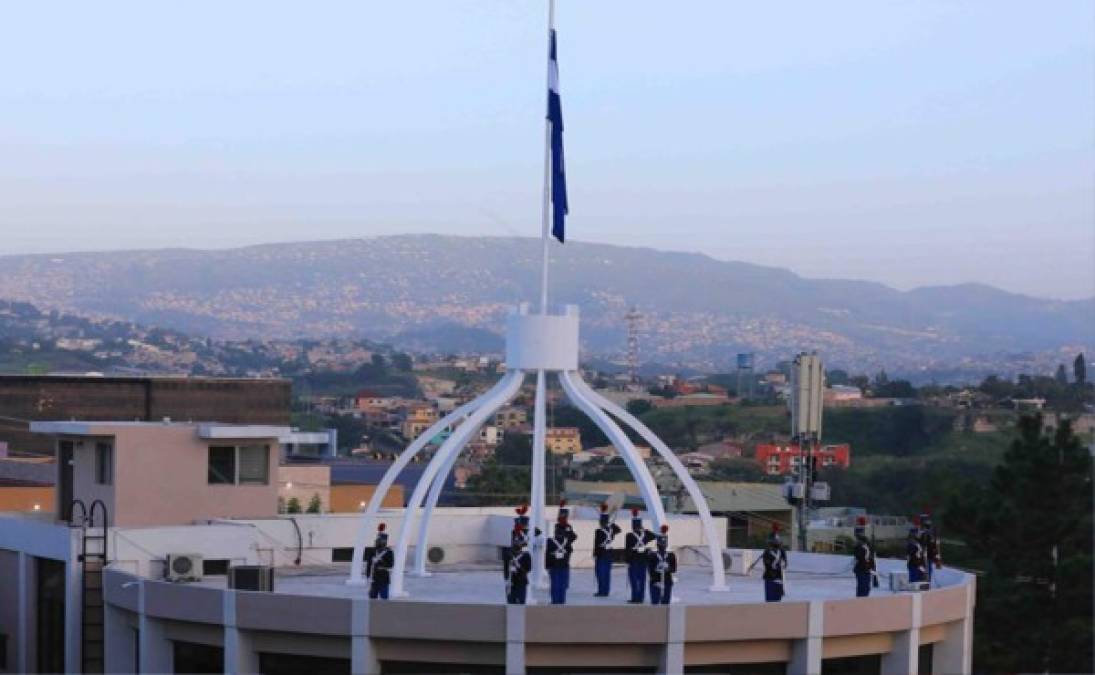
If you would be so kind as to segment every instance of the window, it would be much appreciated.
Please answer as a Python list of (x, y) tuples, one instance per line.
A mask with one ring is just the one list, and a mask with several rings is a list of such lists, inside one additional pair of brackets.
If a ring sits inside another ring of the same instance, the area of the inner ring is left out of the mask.
[(266, 485), (269, 481), (269, 445), (249, 445), (247, 446), (209, 446), (208, 484)]
[(229, 559), (203, 559), (202, 566), (202, 572), (203, 576), (214, 576), (216, 575), (223, 576), (228, 574), (229, 564)]
[(107, 442), (97, 442), (95, 446), (95, 459), (96, 483), (102, 485), (111, 485), (113, 482), (113, 474), (114, 456), (112, 443)]
[(209, 446), (208, 484), (234, 484), (236, 472), (235, 453), (235, 447), (229, 446)]
[(268, 484), (268, 473), (269, 457), (268, 446), (243, 446), (238, 448), (239, 484)]

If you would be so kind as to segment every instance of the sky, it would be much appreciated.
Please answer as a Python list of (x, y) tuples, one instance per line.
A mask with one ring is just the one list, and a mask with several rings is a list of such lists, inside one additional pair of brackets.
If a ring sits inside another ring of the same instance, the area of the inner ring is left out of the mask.
[[(808, 277), (868, 279), (899, 287), (977, 282), (1042, 297), (1075, 298), (1095, 296), (1095, 4), (1089, 0), (859, 1), (784, 4), (698, 0), (558, 0), (557, 19), (572, 239), (686, 251), (792, 269)], [(186, 246), (200, 248), (407, 233), (538, 236), (541, 226), (546, 0), (404, 0), (400, 2), (99, 2), (91, 3), (5, 3), (0, 15), (0, 254)]]

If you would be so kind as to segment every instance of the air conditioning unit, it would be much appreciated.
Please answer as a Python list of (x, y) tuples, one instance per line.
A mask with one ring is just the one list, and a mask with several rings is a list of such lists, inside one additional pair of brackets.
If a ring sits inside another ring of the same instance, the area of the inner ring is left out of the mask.
[(830, 499), (831, 492), (829, 484), (824, 482), (816, 482), (811, 487), (811, 499), (817, 501), (829, 501)]
[(930, 590), (930, 585), (928, 581), (914, 582), (910, 582), (908, 576), (908, 572), (891, 572), (889, 578), (889, 587), (892, 592), (917, 592)]
[(177, 582), (198, 581), (202, 580), (203, 560), (201, 554), (168, 554), (166, 558), (165, 573), (165, 578), (170, 581)]
[(805, 493), (805, 484), (798, 482), (788, 482), (783, 484), (782, 488), (784, 497), (790, 499), (802, 499)]
[(269, 592), (274, 592), (274, 568), (269, 566), (252, 565), (231, 566), (228, 571), (228, 588), (238, 590)]

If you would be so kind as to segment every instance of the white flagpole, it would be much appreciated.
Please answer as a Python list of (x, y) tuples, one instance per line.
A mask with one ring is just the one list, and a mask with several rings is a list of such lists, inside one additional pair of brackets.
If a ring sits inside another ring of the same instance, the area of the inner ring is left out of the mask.
[(547, 98), (550, 94), (551, 78), (551, 34), (554, 28), (554, 14), (555, 0), (548, 0), (548, 33), (546, 97), (544, 110), (545, 124), (545, 142), (543, 188), (542, 215), (542, 260), (541, 283), (541, 314), (548, 314), (548, 279), (550, 227), (552, 206), (550, 202), (551, 184), (551, 123), (547, 116)]

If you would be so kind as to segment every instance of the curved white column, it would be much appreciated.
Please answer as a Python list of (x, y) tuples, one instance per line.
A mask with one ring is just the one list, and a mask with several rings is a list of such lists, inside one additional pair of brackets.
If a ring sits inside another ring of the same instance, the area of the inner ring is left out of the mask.
[[(519, 390), (524, 378), (524, 373), (520, 371), (509, 371), (492, 391), (479, 398), (480, 406), (454, 432), (442, 445), (420, 478), (406, 507), (395, 550), (395, 563), (392, 573), (390, 593), (397, 596), (403, 595), (403, 580), (410, 535), (416, 524), (419, 509), (436, 475), (452, 455), (457, 454), (473, 431), (478, 429), (486, 418), (511, 399)], [(423, 523), (423, 527), (428, 527), (429, 523)]]
[(597, 393), (579, 377), (575, 384), (589, 399), (633, 429), (667, 462), (687, 490), (696, 508), (708, 542), (712, 564), (713, 584), (710, 590), (718, 592), (728, 590), (726, 583), (722, 552), (718, 545), (714, 523), (705, 497), (699, 487), (686, 468), (676, 455), (665, 443), (638, 419), (623, 408)]
[(558, 377), (568, 397), (599, 426), (617, 449), (638, 485), (649, 513), (653, 515), (657, 527), (667, 523), (663, 506), (659, 498), (657, 487), (646, 465), (625, 433), (605, 414), (603, 410), (591, 401), (583, 390), (578, 388), (567, 371), (561, 371)]
[[(355, 538), (354, 550), (348, 584), (359, 585), (366, 583), (362, 577), (364, 563), (363, 552), (373, 528), (373, 521), (391, 487), (398, 476), (429, 441), (449, 426), (471, 414), (481, 405), (482, 397), (462, 405), (427, 429), (403, 451), (385, 473), (373, 494), (365, 511), (361, 516)], [(485, 396), (489, 395), (502, 388), (504, 379), (498, 382)]]

